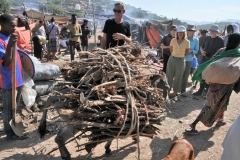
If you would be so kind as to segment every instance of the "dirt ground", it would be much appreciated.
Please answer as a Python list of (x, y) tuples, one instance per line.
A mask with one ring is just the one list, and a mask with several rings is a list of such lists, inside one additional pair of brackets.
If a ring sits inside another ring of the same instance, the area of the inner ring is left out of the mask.
[[(201, 97), (194, 97), (190, 94), (194, 91), (190, 86), (187, 93), (187, 97), (180, 97), (180, 101), (168, 103), (166, 108), (168, 112), (168, 115), (159, 128), (161, 129), (161, 133), (153, 138), (153, 139), (142, 137), (140, 139), (141, 160), (159, 160), (166, 156), (172, 142), (180, 137), (184, 137), (194, 146), (195, 160), (219, 160), (222, 153), (222, 148), (221, 144), (229, 128), (239, 113), (239, 108), (240, 102), (237, 94), (233, 93), (231, 97), (230, 104), (225, 115), (226, 125), (219, 128), (214, 126), (210, 128), (205, 127), (202, 123), (197, 124), (197, 128), (200, 132), (199, 135), (193, 136), (187, 136), (183, 135), (183, 132), (196, 117), (204, 105), (205, 99)], [(41, 116), (41, 112), (35, 112), (31, 113), (25, 110), (24, 122), (28, 124), (26, 130), (29, 138), (23, 141), (8, 141), (3, 132), (0, 132), (0, 160), (59, 160), (61, 159), (59, 151), (55, 151), (49, 156), (45, 155), (50, 151), (57, 146), (54, 140), (56, 133), (48, 134), (47, 135), (44, 140), (40, 140), (37, 130)], [(69, 143), (67, 147), (74, 160), (83, 159), (106, 160), (132, 160), (137, 159), (137, 146), (130, 137), (126, 139), (118, 139), (118, 149), (117, 146), (117, 142), (115, 139), (111, 145), (112, 153), (109, 155), (105, 155), (104, 144), (100, 144), (93, 150), (91, 154), (87, 154), (83, 147), (78, 148), (76, 141)], [(77, 140), (78, 145), (86, 141), (82, 138), (81, 140)], [(2, 116), (0, 113), (0, 128), (2, 125)], [(0, 112), (2, 109), (0, 106)]]

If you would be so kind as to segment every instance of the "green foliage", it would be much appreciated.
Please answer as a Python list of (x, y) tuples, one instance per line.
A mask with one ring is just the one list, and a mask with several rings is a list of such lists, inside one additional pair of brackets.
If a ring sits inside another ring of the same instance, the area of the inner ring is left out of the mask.
[(179, 25), (187, 26), (187, 23), (185, 22), (183, 22), (177, 18), (176, 18), (174, 19), (173, 20), (173, 24), (174, 24), (178, 26)]
[(76, 16), (80, 18), (84, 16), (83, 15), (81, 12), (75, 12)]
[(56, 5), (60, 4), (62, 1), (63, 0), (51, 0), (52, 3)]
[(3, 13), (10, 13), (10, 7), (9, 3), (5, 0), (0, 0), (0, 12)]
[(41, 5), (39, 6), (41, 11), (43, 10), (43, 7), (46, 12), (46, 8), (49, 12), (52, 12), (56, 14), (65, 15), (65, 13), (64, 9), (63, 9), (60, 7), (55, 5), (50, 1), (48, 1), (45, 5)]

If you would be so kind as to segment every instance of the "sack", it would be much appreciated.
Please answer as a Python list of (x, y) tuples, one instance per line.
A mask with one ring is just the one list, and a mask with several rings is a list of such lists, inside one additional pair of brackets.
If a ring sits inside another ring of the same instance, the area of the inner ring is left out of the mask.
[(36, 64), (34, 62), (35, 68), (35, 76), (33, 80), (35, 81), (40, 80), (51, 80), (57, 78), (60, 74), (60, 68), (56, 65), (48, 63)]
[(24, 104), (28, 107), (30, 107), (34, 105), (37, 94), (37, 92), (33, 89), (30, 87), (29, 88), (29, 83), (28, 85), (27, 82), (25, 87), (25, 83), (22, 89), (22, 96)]
[(37, 96), (47, 95), (48, 93), (52, 92), (57, 84), (57, 82), (53, 81), (37, 81), (36, 80), (35, 85), (33, 88), (35, 89)]
[(28, 107), (32, 107), (30, 106), (34, 105), (37, 94), (35, 90), (31, 88), (34, 86), (34, 82), (33, 81), (27, 72), (23, 69), (23, 74), (24, 84), (22, 90), (22, 96), (24, 104)]
[(202, 75), (202, 79), (208, 84), (214, 83), (221, 84), (232, 84), (236, 82), (239, 78), (240, 72), (240, 57), (224, 57), (212, 63), (207, 67), (203, 70)]

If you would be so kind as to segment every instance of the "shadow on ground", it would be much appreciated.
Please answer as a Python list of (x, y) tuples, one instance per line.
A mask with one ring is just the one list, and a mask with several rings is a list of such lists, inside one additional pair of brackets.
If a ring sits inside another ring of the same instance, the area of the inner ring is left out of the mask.
[[(194, 136), (184, 135), (184, 138), (190, 142), (193, 146), (194, 150), (194, 156), (197, 157), (200, 152), (205, 151), (206, 151), (214, 145), (214, 142), (209, 139), (214, 135), (214, 131), (218, 130), (220, 128), (215, 126), (211, 128), (208, 128), (210, 129), (204, 131), (200, 131), (199, 134)], [(163, 158), (166, 157), (169, 151), (171, 145), (174, 141), (178, 139), (176, 136), (172, 139), (174, 140), (170, 139), (172, 138), (162, 139), (158, 137), (155, 137), (150, 144), (150, 147), (152, 151), (152, 156), (151, 160), (158, 160)]]

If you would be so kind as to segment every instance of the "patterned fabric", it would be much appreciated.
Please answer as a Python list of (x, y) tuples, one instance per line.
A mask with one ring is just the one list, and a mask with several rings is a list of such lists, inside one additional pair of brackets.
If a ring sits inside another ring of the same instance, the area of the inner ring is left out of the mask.
[[(10, 37), (8, 37), (0, 33), (0, 88), (7, 89), (11, 89), (12, 87), (12, 64), (11, 62), (9, 67), (7, 67), (3, 66), (2, 64), (4, 60), (5, 51), (7, 47), (8, 42)], [(16, 56), (16, 87), (19, 87), (23, 85), (22, 69), (22, 65), (19, 54), (17, 51)]]
[[(57, 33), (58, 29), (58, 28), (59, 27), (53, 24), (49, 24), (47, 27), (48, 32), (50, 32), (49, 35), (49, 39), (51, 39), (56, 38), (54, 39), (58, 38), (58, 33), (57, 35), (58, 31)], [(54, 27), (52, 26), (54, 25)]]
[(233, 89), (234, 84), (229, 85), (219, 84), (210, 84), (209, 87), (207, 95), (207, 101), (204, 108), (202, 110), (200, 114), (204, 114), (203, 115), (200, 119), (201, 122), (206, 126), (211, 127), (213, 124), (219, 117), (223, 112), (227, 110), (227, 106)]
[(51, 52), (57, 52), (59, 48), (59, 43), (57, 39), (50, 39), (48, 42), (48, 51)]

